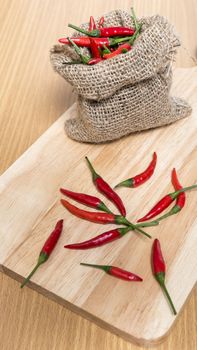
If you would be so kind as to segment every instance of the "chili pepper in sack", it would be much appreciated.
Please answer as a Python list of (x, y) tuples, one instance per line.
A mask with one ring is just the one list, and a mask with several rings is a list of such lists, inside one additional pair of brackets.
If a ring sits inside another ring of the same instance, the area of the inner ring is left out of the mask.
[(93, 238), (83, 242), (65, 245), (64, 247), (70, 249), (77, 249), (82, 250), (94, 248), (99, 247), (106, 244), (111, 242), (122, 237), (128, 232), (133, 229), (130, 227), (125, 227), (123, 228), (113, 229), (103, 233)]
[(117, 49), (112, 52), (105, 54), (103, 56), (104, 59), (109, 59), (114, 57), (120, 54), (128, 52), (130, 49), (131, 51), (131, 45), (127, 43), (125, 44), (120, 45)]
[(60, 236), (63, 228), (63, 220), (59, 220), (56, 224), (55, 228), (54, 229), (44, 244), (44, 245), (41, 250), (38, 260), (37, 264), (36, 265), (32, 271), (24, 281), (21, 285), (21, 288), (23, 288), (33, 275), (40, 265), (47, 261), (51, 253), (55, 247)]
[[(157, 219), (157, 221), (163, 220), (164, 219), (179, 212), (184, 206), (185, 205), (186, 197), (184, 192), (183, 192), (179, 194), (176, 200), (176, 203), (172, 209), (167, 213)], [(180, 183), (178, 179), (177, 174), (175, 168), (174, 168), (172, 172), (172, 182), (175, 189), (175, 190), (179, 190), (183, 188)]]
[(157, 155), (155, 151), (153, 154), (153, 158), (149, 165), (144, 172), (141, 173), (133, 177), (123, 181), (116, 185), (115, 188), (123, 186), (126, 187), (133, 187), (131, 188), (137, 187), (141, 185), (147, 181), (153, 174), (156, 166), (157, 160)]
[(118, 267), (109, 265), (98, 265), (94, 264), (80, 263), (80, 265), (91, 267), (103, 270), (104, 272), (120, 279), (122, 279), (128, 281), (143, 281), (143, 279), (135, 274), (128, 271), (122, 269)]
[(82, 219), (92, 222), (103, 224), (114, 224), (130, 226), (134, 228), (134, 230), (143, 234), (150, 238), (152, 237), (140, 228), (140, 227), (144, 227), (142, 226), (144, 225), (136, 226), (130, 222), (124, 217), (120, 215), (115, 215), (111, 213), (97, 212), (91, 212), (83, 210), (79, 208), (78, 208), (67, 201), (61, 198), (61, 202), (64, 207), (71, 213), (76, 216)]
[[(74, 37), (70, 38), (74, 43), (81, 47), (85, 47), (90, 48), (91, 44), (90, 39), (90, 37), (86, 37), (84, 36), (82, 37)], [(108, 46), (109, 46), (109, 38), (94, 38), (95, 41), (99, 47), (103, 47), (101, 46), (104, 44)], [(69, 40), (66, 38), (60, 38), (58, 41), (63, 44), (70, 44)]]
[(109, 27), (101, 28), (90, 31), (85, 30), (81, 28), (71, 24), (68, 24), (68, 28), (69, 27), (88, 36), (97, 37), (112, 37), (116, 36), (120, 37), (127, 36), (131, 36), (133, 35), (135, 31), (133, 28), (123, 27)]
[(191, 185), (193, 186), (186, 187), (172, 193), (170, 193), (165, 196), (143, 217), (141, 218), (136, 222), (141, 222), (149, 220), (156, 216), (162, 212), (178, 197), (180, 193), (193, 189), (197, 187), (197, 185)]
[(153, 244), (152, 251), (152, 263), (153, 273), (156, 279), (160, 285), (169, 302), (171, 307), (174, 314), (175, 316), (177, 313), (170, 296), (165, 285), (165, 274), (166, 268), (162, 253), (160, 243), (158, 239), (155, 239)]
[(101, 176), (97, 174), (87, 156), (85, 158), (89, 166), (90, 170), (92, 174), (93, 181), (97, 189), (109, 199), (114, 203), (120, 212), (122, 216), (126, 216), (126, 210), (123, 203), (121, 199), (117, 194), (104, 180)]
[(96, 26), (95, 21), (93, 16), (90, 17), (89, 26), (89, 31), (95, 30), (96, 28)]
[(99, 29), (103, 27), (104, 21), (104, 16), (102, 16), (99, 21), (98, 28), (99, 26)]
[[(131, 38), (131, 36), (127, 37), (119, 38), (111, 38), (107, 37), (103, 38), (94, 38), (95, 41), (98, 47), (102, 48), (103, 45), (109, 46), (111, 47), (123, 42), (128, 42)], [(80, 47), (85, 47), (90, 48), (91, 44), (90, 43), (90, 37), (87, 37), (83, 36), (81, 37), (74, 37), (70, 38), (72, 41)], [(71, 44), (68, 38), (60, 38), (58, 41), (63, 44)]]
[(91, 47), (90, 45), (90, 47), (93, 59), (94, 58), (101, 58), (101, 55), (97, 44), (94, 38), (90, 38)]
[(60, 191), (63, 194), (77, 201), (78, 202), (99, 210), (101, 210), (105, 212), (111, 213), (111, 212), (103, 202), (98, 198), (94, 196), (89, 195), (82, 193), (73, 192), (63, 188), (61, 188)]

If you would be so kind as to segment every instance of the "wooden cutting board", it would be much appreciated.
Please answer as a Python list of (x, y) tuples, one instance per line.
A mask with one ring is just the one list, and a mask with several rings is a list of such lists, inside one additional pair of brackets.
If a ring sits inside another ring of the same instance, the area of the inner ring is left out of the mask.
[[(111, 331), (129, 340), (142, 344), (157, 343), (163, 339), (177, 318), (172, 315), (167, 302), (158, 285), (152, 275), (150, 263), (150, 253), (153, 240), (131, 232), (121, 239), (100, 248), (83, 251), (70, 251), (63, 248), (65, 244), (86, 240), (115, 226), (112, 225), (104, 226), (80, 220), (69, 213), (61, 206), (59, 188), (64, 186), (72, 190), (98, 195), (92, 183), (90, 173), (84, 160), (85, 154), (89, 157), (98, 172), (113, 186), (119, 181), (144, 170), (151, 158), (154, 151), (158, 153), (158, 165), (151, 180), (137, 189), (120, 188), (118, 192), (125, 202), (129, 219), (133, 222), (148, 210), (164, 194), (173, 190), (170, 182), (171, 170), (176, 167), (182, 183), (186, 186), (197, 182), (196, 141), (197, 123), (197, 68), (177, 69), (174, 73), (173, 92), (189, 101), (193, 108), (192, 116), (169, 126), (132, 135), (111, 143), (99, 145), (81, 144), (66, 138), (63, 127), (65, 119), (77, 114), (75, 104), (59, 118), (0, 178), (0, 267), (3, 272), (20, 281), (29, 273), (35, 264), (43, 243), (58, 219), (64, 218), (64, 230), (55, 250), (46, 264), (42, 265), (30, 282), (29, 286)], [(146, 229), (152, 236), (160, 239), (167, 266), (166, 283), (179, 314), (197, 280), (197, 219), (197, 199), (195, 191), (187, 194), (187, 204), (183, 211), (176, 216), (169, 218), (157, 227)], [(145, 278), (143, 283), (130, 283), (116, 279), (97, 270), (80, 266), (80, 262), (103, 264), (112, 264), (129, 270)], [(115, 210), (112, 204), (105, 200), (108, 205)]]

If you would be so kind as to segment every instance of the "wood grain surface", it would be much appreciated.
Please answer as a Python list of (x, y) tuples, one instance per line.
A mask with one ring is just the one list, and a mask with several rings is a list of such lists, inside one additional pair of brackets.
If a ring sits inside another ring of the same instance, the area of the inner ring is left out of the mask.
[[(0, 147), (1, 173), (15, 160), (55, 121), (60, 114), (73, 103), (74, 99), (71, 88), (51, 70), (48, 57), (48, 50), (58, 37), (67, 32), (66, 25), (69, 21), (77, 24), (87, 19), (90, 14), (99, 15), (115, 8), (129, 9), (130, 1), (101, 1), (94, 3), (90, 1), (79, 2), (74, 0), (53, 2), (48, 0), (41, 2), (37, 0), (31, 1), (7, 1), (1, 2), (0, 26), (1, 38), (1, 50), (0, 79), (1, 83), (0, 96), (1, 103), (0, 108)], [(110, 333), (105, 331), (31, 290), (27, 288), (22, 295), (18, 283), (1, 274), (0, 309), (2, 317), (0, 325), (0, 341), (2, 349), (83, 349), (108, 349), (119, 350), (140, 348), (126, 342)], [(195, 27), (197, 16), (197, 8), (194, 0), (172, 2), (168, 1), (147, 1), (133, 2), (139, 16), (149, 14), (158, 13), (166, 15), (175, 25), (183, 40), (184, 45), (191, 55), (195, 57), (196, 53), (196, 32)], [(169, 350), (179, 348), (184, 349), (197, 349), (196, 321), (197, 295), (195, 290), (174, 329), (164, 343), (156, 348)], [(182, 48), (178, 54), (177, 65), (188, 67), (194, 65), (193, 61)]]

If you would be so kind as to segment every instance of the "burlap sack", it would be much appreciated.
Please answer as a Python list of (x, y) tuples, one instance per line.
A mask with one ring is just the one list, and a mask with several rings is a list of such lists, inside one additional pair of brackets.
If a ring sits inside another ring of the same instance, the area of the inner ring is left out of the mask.
[[(169, 124), (181, 118), (188, 116), (191, 112), (190, 106), (183, 100), (169, 95), (172, 79), (172, 61), (176, 52), (176, 47), (180, 45), (179, 40), (175, 34), (173, 26), (164, 18), (159, 15), (141, 19), (143, 24), (141, 33), (130, 52), (102, 62), (93, 66), (81, 65), (65, 65), (63, 62), (78, 58), (72, 47), (58, 45), (54, 46), (51, 51), (51, 61), (55, 70), (73, 86), (78, 95), (77, 101), (78, 109), (78, 114), (76, 118), (66, 121), (65, 128), (69, 137), (79, 141), (96, 143), (113, 140), (121, 137), (130, 133)], [(105, 16), (105, 26), (121, 25), (126, 26), (133, 26), (130, 14), (120, 10), (112, 12)], [(88, 23), (81, 26), (87, 29)], [(80, 34), (74, 33), (73, 37)]]

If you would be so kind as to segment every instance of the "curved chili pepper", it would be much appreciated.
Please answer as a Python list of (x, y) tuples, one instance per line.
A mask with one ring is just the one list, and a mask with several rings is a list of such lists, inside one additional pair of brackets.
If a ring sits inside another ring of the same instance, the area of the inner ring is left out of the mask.
[[(126, 42), (130, 40), (131, 39), (130, 35), (129, 37), (117, 38), (94, 38), (95, 41), (98, 46), (98, 47), (102, 48), (103, 45), (110, 46), (110, 47), (126, 41)], [(91, 44), (90, 43), (90, 37), (87, 37), (83, 36), (81, 37), (74, 37), (70, 38), (74, 43), (81, 47), (86, 47), (90, 48)], [(58, 41), (63, 44), (70, 44), (70, 41), (67, 39), (69, 38), (60, 38)]]
[(67, 201), (63, 199), (61, 199), (61, 202), (66, 209), (76, 216), (83, 219), (93, 222), (104, 224), (113, 223), (117, 223), (124, 224), (125, 222), (123, 217), (119, 215), (115, 215), (111, 213), (97, 212), (91, 212), (83, 210), (79, 208), (78, 208)]
[(146, 169), (141, 173), (133, 177), (123, 181), (116, 185), (115, 188), (123, 186), (126, 187), (133, 187), (131, 188), (137, 187), (141, 185), (147, 181), (153, 174), (156, 166), (157, 160), (157, 155), (155, 151), (153, 154), (153, 158), (152, 160)]
[(120, 212), (122, 216), (126, 216), (126, 210), (123, 203), (121, 199), (117, 194), (104, 180), (101, 176), (97, 174), (87, 156), (85, 158), (89, 166), (90, 170), (92, 174), (93, 181), (97, 189), (109, 199), (114, 203)]
[(90, 47), (92, 55), (92, 58), (101, 58), (101, 55), (97, 44), (94, 38), (90, 38), (91, 47), (90, 45)]
[(143, 279), (135, 274), (128, 271), (122, 269), (118, 267), (110, 265), (100, 265), (84, 263), (80, 263), (80, 265), (91, 267), (95, 268), (100, 269), (109, 274), (120, 279), (122, 279), (128, 281), (143, 281)]
[(24, 281), (21, 285), (21, 288), (23, 288), (33, 275), (40, 265), (47, 261), (57, 242), (61, 234), (63, 227), (63, 220), (59, 220), (56, 224), (55, 228), (54, 229), (44, 244), (44, 245), (41, 250), (38, 260), (37, 264), (36, 265), (32, 271)]
[(89, 249), (102, 246), (115, 240), (120, 238), (125, 235), (125, 234), (131, 230), (133, 230), (133, 228), (129, 227), (124, 227), (126, 228), (121, 228), (110, 230), (99, 235), (89, 240), (78, 243), (65, 245), (64, 248), (73, 249), (77, 249), (81, 250)]
[(197, 185), (191, 185), (193, 186), (186, 187), (172, 193), (170, 193), (163, 197), (148, 213), (143, 217), (138, 220), (137, 221), (137, 222), (141, 222), (149, 220), (161, 213), (164, 210), (178, 197), (180, 193), (193, 189), (197, 187)]
[(98, 198), (94, 196), (88, 195), (87, 194), (74, 192), (63, 188), (61, 188), (60, 191), (63, 194), (77, 201), (78, 202), (86, 205), (108, 213), (112, 213), (102, 201)]
[(88, 31), (74, 25), (70, 24), (67, 26), (82, 33), (89, 36), (94, 37), (110, 37), (119, 36), (117, 37), (126, 36), (131, 36), (133, 35), (135, 31), (133, 28), (123, 27), (108, 27), (96, 29), (97, 30)]
[(99, 29), (103, 27), (104, 21), (104, 16), (102, 16), (99, 21), (98, 28), (99, 26)]
[(83, 210), (79, 208), (78, 208), (67, 201), (61, 198), (61, 202), (64, 207), (70, 212), (74, 215), (85, 220), (102, 224), (108, 224), (112, 223), (120, 225), (124, 225), (132, 227), (134, 230), (143, 234), (150, 238), (152, 237), (140, 228), (140, 227), (144, 227), (144, 224), (140, 225), (141, 226), (136, 226), (130, 222), (124, 217), (120, 215), (115, 215), (111, 213), (97, 212), (91, 212)]
[(153, 244), (152, 251), (152, 261), (153, 273), (156, 279), (160, 285), (169, 302), (171, 307), (174, 314), (175, 316), (177, 313), (170, 296), (165, 285), (165, 274), (166, 268), (162, 253), (160, 243), (158, 239), (155, 239)]
[(95, 30), (96, 28), (96, 26), (95, 21), (93, 16), (90, 16), (89, 27), (89, 31)]
[[(179, 194), (177, 198), (176, 203), (172, 209), (167, 213), (157, 219), (157, 221), (163, 220), (164, 219), (179, 212), (184, 206), (185, 205), (186, 197), (184, 192), (183, 192)], [(172, 182), (175, 189), (175, 190), (179, 190), (183, 188), (179, 181), (177, 175), (175, 167), (172, 172)]]
[(118, 47), (116, 51), (115, 49), (114, 51), (103, 55), (104, 60), (105, 59), (109, 59), (114, 57), (122, 53), (125, 53), (129, 51), (130, 49), (131, 51), (131, 45), (127, 43), (125, 44), (123, 44)]
[[(172, 182), (174, 187), (176, 191), (182, 189), (183, 187), (180, 183), (177, 176), (176, 169), (174, 168), (172, 172)], [(183, 192), (179, 194), (176, 201), (176, 206), (181, 209), (180, 210), (184, 207), (186, 199), (186, 196), (184, 192)]]

